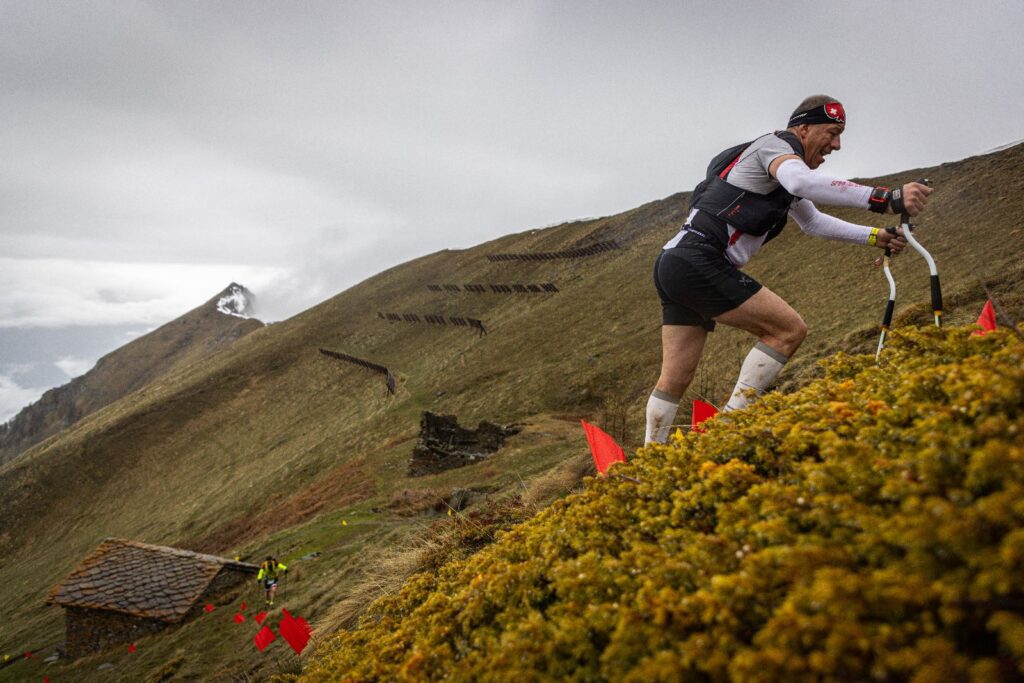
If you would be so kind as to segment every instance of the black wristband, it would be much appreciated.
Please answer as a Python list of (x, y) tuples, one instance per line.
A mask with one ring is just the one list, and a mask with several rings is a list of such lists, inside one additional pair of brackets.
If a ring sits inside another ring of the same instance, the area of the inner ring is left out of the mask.
[(892, 188), (890, 195), (890, 204), (895, 215), (903, 214), (905, 211), (905, 207), (902, 192), (902, 187)]
[(885, 213), (890, 203), (891, 194), (889, 188), (882, 186), (874, 188), (869, 199), (869, 210), (882, 214)]

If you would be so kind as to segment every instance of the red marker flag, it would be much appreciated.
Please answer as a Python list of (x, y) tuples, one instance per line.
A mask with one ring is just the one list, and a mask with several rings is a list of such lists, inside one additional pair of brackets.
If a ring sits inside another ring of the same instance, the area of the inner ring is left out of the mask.
[(693, 400), (692, 408), (691, 427), (692, 431), (704, 433), (703, 432), (707, 431), (699, 427), (700, 424), (717, 414), (718, 410), (712, 405), (699, 400)]
[(268, 614), (264, 611), (265, 612), (261, 612), (254, 616), (254, 620), (258, 623), (256, 624), (262, 624), (265, 619), (267, 615)]
[(130, 653), (134, 653), (136, 648), (134, 643), (130, 643), (128, 647), (128, 652)]
[(281, 621), (278, 628), (280, 635), (285, 639), (296, 654), (300, 654), (306, 646), (310, 638), (310, 630), (304, 619), (301, 620), (293, 618), (287, 611), (283, 609), (284, 617)]
[(264, 626), (254, 637), (254, 642), (258, 650), (262, 652), (276, 637), (272, 630), (268, 626)]
[(243, 611), (246, 609), (246, 603), (244, 602), (242, 602), (240, 606), (240, 610)]
[(992, 301), (988, 300), (984, 306), (982, 311), (976, 323), (983, 329), (974, 331), (971, 335), (983, 335), (998, 328), (997, 327), (994, 309)]
[[(302, 617), (293, 618), (298, 624), (302, 626), (307, 633), (312, 634), (312, 629), (306, 620)], [(288, 612), (286, 608), (282, 608), (282, 612), (286, 620), (287, 619), (293, 619), (292, 615)]]
[(203, 608), (205, 612), (209, 613), (213, 611), (215, 609), (213, 605), (211, 604), (206, 604)]
[(623, 450), (614, 440), (611, 436), (599, 428), (581, 420), (595, 463), (598, 472), (603, 475), (611, 464), (618, 462), (627, 462)]
[(245, 620), (246, 619), (244, 615), (240, 613), (237, 613), (233, 618), (236, 624), (242, 624)]

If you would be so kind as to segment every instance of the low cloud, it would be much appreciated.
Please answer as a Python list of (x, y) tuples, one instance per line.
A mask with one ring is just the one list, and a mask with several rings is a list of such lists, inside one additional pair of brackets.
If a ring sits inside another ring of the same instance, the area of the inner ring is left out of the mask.
[(12, 377), (5, 375), (0, 375), (0, 424), (5, 423), (14, 417), (22, 408), (39, 399), (46, 390), (45, 388), (27, 388), (20, 386)]
[(37, 327), (66, 327), (88, 325), (136, 325), (150, 327), (164, 323), (204, 303), (233, 281), (240, 282), (256, 292), (284, 274), (281, 268), (213, 264), (121, 263), (59, 259), (22, 259), (0, 258), (0, 327), (28, 328)]
[(318, 228), (293, 241), (281, 255), (282, 262), (289, 263), (291, 267), (282, 268), (263, 288), (244, 282), (256, 296), (255, 317), (268, 322), (282, 319), (301, 312), (390, 267), (405, 261), (423, 251), (423, 245), (381, 225), (376, 226), (335, 224)]
[(89, 360), (65, 356), (53, 363), (70, 378), (78, 377), (89, 371), (93, 367), (94, 362)]

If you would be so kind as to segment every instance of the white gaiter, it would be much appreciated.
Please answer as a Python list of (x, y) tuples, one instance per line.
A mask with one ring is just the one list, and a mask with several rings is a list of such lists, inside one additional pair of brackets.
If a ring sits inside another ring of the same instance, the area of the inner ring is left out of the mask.
[(646, 411), (646, 422), (645, 443), (667, 443), (668, 435), (679, 404), (680, 398), (655, 389), (649, 399)]
[(761, 395), (765, 390), (776, 378), (787, 361), (788, 357), (759, 341), (747, 356), (742, 365), (738, 381), (730, 398), (724, 409), (725, 412), (741, 409), (747, 406), (753, 398), (748, 396), (751, 389), (755, 390), (757, 396)]

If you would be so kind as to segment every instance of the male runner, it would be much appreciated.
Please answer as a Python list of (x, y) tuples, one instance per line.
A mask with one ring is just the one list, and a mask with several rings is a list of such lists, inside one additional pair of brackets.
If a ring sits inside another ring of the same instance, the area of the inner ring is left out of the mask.
[(803, 319), (783, 299), (739, 270), (767, 242), (779, 234), (791, 216), (804, 232), (820, 237), (891, 249), (895, 255), (907, 244), (902, 235), (850, 223), (818, 211), (814, 203), (864, 208), (879, 212), (920, 214), (932, 189), (916, 182), (898, 188), (868, 187), (814, 172), (831, 152), (838, 150), (847, 119), (842, 104), (825, 94), (806, 98), (791, 115), (787, 130), (763, 135), (750, 143), (727, 150), (711, 161), (706, 179), (695, 189), (689, 214), (680, 232), (665, 245), (654, 266), (654, 280), (663, 306), (663, 360), (660, 378), (647, 404), (646, 442), (665, 443), (681, 397), (693, 378), (707, 335), (718, 322), (753, 333), (759, 340), (742, 364), (739, 377), (725, 411), (746, 407), (752, 393), (759, 394), (769, 386), (805, 338), (807, 330)]

